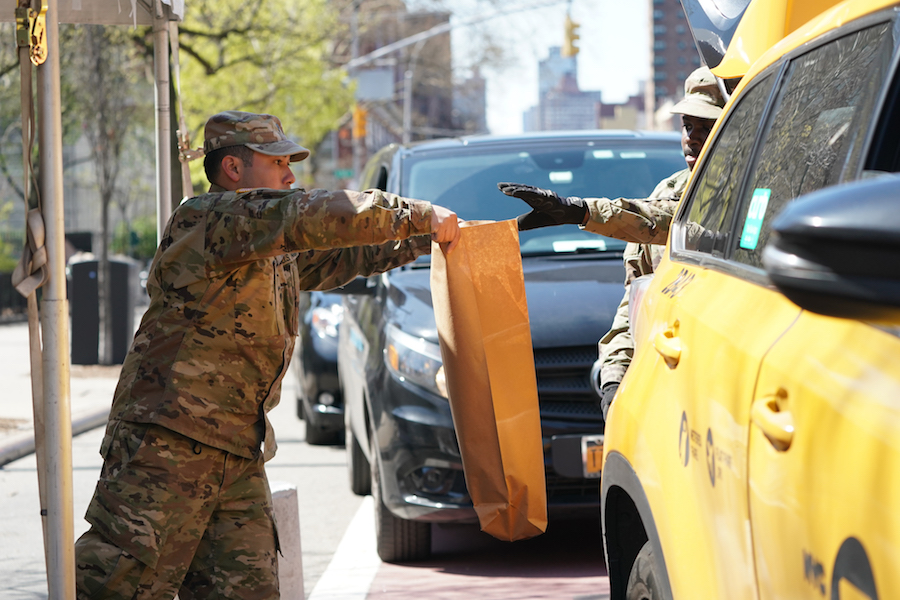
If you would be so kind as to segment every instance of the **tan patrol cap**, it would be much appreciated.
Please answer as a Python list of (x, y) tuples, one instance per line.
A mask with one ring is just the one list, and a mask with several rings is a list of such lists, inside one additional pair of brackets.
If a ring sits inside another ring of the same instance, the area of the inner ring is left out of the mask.
[(708, 67), (700, 67), (691, 73), (685, 81), (685, 97), (671, 108), (672, 114), (680, 114), (707, 119), (717, 119), (722, 113), (725, 101), (714, 75)]
[(288, 139), (278, 118), (268, 114), (260, 114), (238, 111), (225, 111), (212, 116), (206, 123), (205, 130), (204, 153), (208, 154), (217, 149), (233, 146), (244, 145), (255, 151), (272, 156), (290, 156), (290, 162), (305, 160), (310, 155), (310, 151)]

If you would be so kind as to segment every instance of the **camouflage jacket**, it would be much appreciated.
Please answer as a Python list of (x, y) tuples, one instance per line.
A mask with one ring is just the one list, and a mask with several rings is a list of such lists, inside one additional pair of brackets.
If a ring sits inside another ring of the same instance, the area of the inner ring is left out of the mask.
[[(599, 353), (601, 360), (600, 385), (621, 381), (633, 357), (634, 345), (631, 335), (628, 311), (630, 284), (635, 278), (654, 272), (663, 255), (672, 218), (690, 175), (690, 170), (685, 168), (660, 182), (646, 201), (626, 201), (628, 214), (638, 212), (649, 221), (648, 225), (631, 230), (635, 238), (645, 236), (646, 243), (635, 243), (633, 239), (626, 247), (623, 257), (626, 272), (624, 296), (618, 307), (610, 330), (599, 341)], [(614, 224), (615, 220), (607, 219), (606, 226)], [(665, 234), (660, 241), (659, 234), (664, 230)], [(591, 209), (592, 219), (595, 212)], [(605, 233), (614, 237), (621, 236)]]
[(647, 199), (630, 199), (584, 198), (589, 214), (586, 222), (580, 227), (584, 230), (629, 242), (662, 245), (666, 243), (673, 214), (691, 171), (687, 169), (676, 173), (661, 181)]
[(279, 403), (281, 381), (288, 367), (298, 329), (298, 291), (333, 289), (356, 278), (389, 270), (430, 252), (431, 204), (376, 191), (350, 192), (257, 189), (230, 193), (215, 187), (209, 193), (186, 200), (174, 211), (152, 264), (147, 283), (150, 303), (124, 363), (116, 391), (104, 445), (118, 420), (158, 424), (201, 442), (250, 459), (259, 455), (263, 440), (265, 460), (273, 457), (276, 447), (272, 428), (265, 414)]

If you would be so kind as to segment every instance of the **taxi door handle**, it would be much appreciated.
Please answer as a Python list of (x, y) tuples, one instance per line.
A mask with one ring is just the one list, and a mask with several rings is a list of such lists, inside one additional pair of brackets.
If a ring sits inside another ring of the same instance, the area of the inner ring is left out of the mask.
[(682, 350), (682, 346), (678, 331), (679, 325), (677, 321), (674, 325), (668, 329), (656, 335), (654, 339), (653, 345), (657, 352), (663, 357), (670, 368), (674, 368), (679, 363)]
[(781, 388), (775, 395), (765, 396), (754, 401), (751, 408), (751, 418), (753, 423), (758, 426), (769, 441), (779, 451), (786, 451), (791, 444), (794, 433), (794, 425), (792, 413), (786, 407), (787, 393)]

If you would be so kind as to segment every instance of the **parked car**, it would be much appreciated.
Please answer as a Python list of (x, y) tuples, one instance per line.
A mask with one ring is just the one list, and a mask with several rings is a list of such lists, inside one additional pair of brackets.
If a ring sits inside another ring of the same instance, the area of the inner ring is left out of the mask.
[(306, 422), (306, 442), (315, 445), (339, 444), (343, 441), (344, 427), (343, 399), (337, 372), (337, 353), (338, 331), (343, 311), (343, 296), (335, 293), (313, 291), (301, 293), (300, 308), (302, 316), (299, 329), (299, 336), (291, 367), (296, 384), (297, 415)]
[[(346, 296), (338, 349), (339, 374), (345, 401), (346, 440), (351, 487), (358, 494), (372, 493), (375, 498), (377, 547), (383, 561), (421, 560), (429, 555), (432, 522), (477, 522), (466, 486), (445, 387), (429, 283), (429, 255), (406, 266), (369, 279), (368, 293)], [(581, 435), (600, 436), (604, 421), (588, 378), (600, 337), (607, 331), (624, 292), (623, 242), (598, 236), (571, 225), (521, 232), (520, 240), (538, 384), (550, 519), (597, 514), (599, 497), (598, 471), (585, 474), (580, 444)], [(464, 219), (508, 220), (530, 210), (526, 204), (499, 192), (497, 182), (513, 181), (549, 187), (566, 196), (646, 197), (660, 180), (685, 167), (679, 135), (589, 131), (521, 136), (481, 136), (428, 142), (408, 147), (392, 145), (377, 153), (366, 166), (362, 185), (446, 205)], [(574, 466), (551, 447), (575, 439)]]
[(900, 3), (895, 0), (849, 0), (825, 11), (761, 55), (742, 78), (699, 158), (672, 225), (666, 255), (649, 282), (633, 286), (632, 329), (637, 351), (608, 414), (604, 451), (601, 518), (612, 598), (891, 598), (900, 596), (900, 345), (900, 223), (898, 205), (900, 169), (900, 75), (897, 70)]

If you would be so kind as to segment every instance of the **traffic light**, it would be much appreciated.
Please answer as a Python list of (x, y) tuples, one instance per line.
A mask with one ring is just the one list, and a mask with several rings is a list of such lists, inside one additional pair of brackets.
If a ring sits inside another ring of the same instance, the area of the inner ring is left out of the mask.
[(352, 125), (353, 137), (357, 139), (365, 138), (367, 127), (367, 109), (358, 105), (353, 109), (352, 118)]
[(573, 57), (580, 51), (576, 43), (580, 37), (577, 32), (580, 24), (572, 20), (568, 13), (565, 20), (565, 31), (564, 42), (561, 53), (563, 57)]

